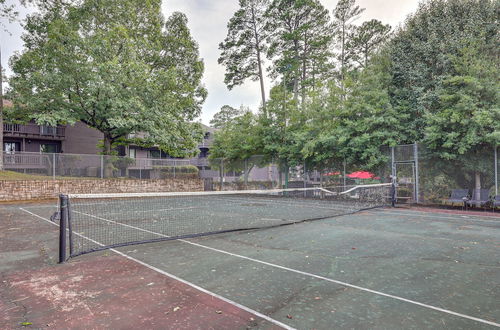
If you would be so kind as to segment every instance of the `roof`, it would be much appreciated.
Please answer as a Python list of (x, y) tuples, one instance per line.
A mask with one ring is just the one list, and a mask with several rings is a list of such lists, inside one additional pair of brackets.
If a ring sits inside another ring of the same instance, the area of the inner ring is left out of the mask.
[(214, 133), (214, 132), (218, 130), (214, 128), (203, 124), (201, 122), (200, 124), (201, 126), (203, 131), (206, 132)]

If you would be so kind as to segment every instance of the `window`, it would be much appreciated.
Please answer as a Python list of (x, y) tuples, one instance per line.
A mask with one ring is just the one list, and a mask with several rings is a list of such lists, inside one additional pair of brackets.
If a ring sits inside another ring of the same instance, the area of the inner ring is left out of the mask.
[(206, 132), (204, 136), (204, 139), (210, 139), (210, 132)]
[(160, 150), (149, 150), (148, 154), (148, 158), (158, 159), (162, 157), (161, 156)]
[(20, 151), (20, 143), (18, 142), (4, 142), (3, 147), (3, 151), (6, 153), (12, 154), (16, 152), (16, 151)]
[(132, 158), (136, 158), (136, 149), (132, 148), (129, 148), (129, 157)]
[(59, 146), (56, 144), (51, 143), (47, 143), (45, 144), (41, 144), (40, 147), (40, 152), (43, 153), (58, 153), (59, 151)]

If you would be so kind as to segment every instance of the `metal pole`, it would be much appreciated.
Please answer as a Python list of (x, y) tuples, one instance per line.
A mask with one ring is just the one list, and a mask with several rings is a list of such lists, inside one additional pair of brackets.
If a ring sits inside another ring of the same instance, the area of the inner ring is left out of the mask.
[(498, 160), (498, 146), (495, 146), (494, 151), (495, 172), (495, 195), (497, 195), (499, 194), (498, 191), (499, 184), (498, 179), (498, 169), (499, 165)]
[(343, 184), (345, 188), (346, 185), (346, 161), (344, 157), (343, 168)]
[(59, 243), (59, 263), (62, 263), (66, 261), (66, 231), (67, 217), (68, 195), (60, 195), (60, 206), (59, 210), (60, 214)]
[(173, 178), (177, 177), (176, 176), (176, 161), (174, 158), (173, 163)]
[(56, 155), (54, 152), (52, 155), (52, 160), (53, 166), (52, 166), (53, 173), (52, 177), (53, 175), (53, 180), (55, 180), (56, 174)]
[(415, 202), (418, 204), (420, 202), (419, 197), (419, 161), (418, 148), (418, 144), (416, 143), (414, 143), (414, 153), (415, 173), (415, 198)]
[(139, 179), (142, 179), (142, 159), (139, 159)]
[(249, 176), (248, 169), (248, 163), (246, 158), (244, 161), (244, 181), (245, 189), (247, 189), (248, 181), (248, 174)]
[[(303, 187), (306, 188), (307, 188), (306, 177), (307, 170), (306, 167), (306, 163), (304, 159), (303, 164)], [(307, 194), (305, 190), (304, 191), (304, 197), (307, 197)]]
[(397, 184), (395, 158), (395, 151), (394, 147), (391, 147), (391, 179), (393, 190), (391, 196), (393, 200), (393, 206), (397, 200)]
[(221, 159), (220, 166), (220, 191), (224, 190), (223, 189), (224, 175), (224, 159)]
[(100, 158), (100, 164), (101, 162), (100, 170), (100, 174), (101, 180), (104, 176), (104, 155), (101, 155)]
[(395, 160), (395, 152), (394, 147), (391, 147), (391, 171), (392, 179), (395, 180), (396, 173)]

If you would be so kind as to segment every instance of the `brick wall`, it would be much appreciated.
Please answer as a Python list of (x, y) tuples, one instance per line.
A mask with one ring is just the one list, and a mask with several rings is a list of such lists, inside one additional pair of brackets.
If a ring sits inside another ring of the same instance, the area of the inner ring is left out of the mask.
[(80, 193), (108, 193), (131, 192), (156, 192), (179, 191), (203, 191), (203, 180), (191, 178), (177, 178), (175, 179), (138, 180), (126, 179), (112, 179), (46, 180), (32, 180), (0, 181), (0, 201), (26, 200), (55, 198), (62, 193), (71, 193), (75, 194)]

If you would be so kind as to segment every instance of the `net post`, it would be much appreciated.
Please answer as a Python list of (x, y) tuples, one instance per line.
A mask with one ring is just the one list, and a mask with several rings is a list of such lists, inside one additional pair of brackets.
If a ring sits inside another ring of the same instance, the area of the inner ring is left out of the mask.
[(60, 216), (59, 239), (59, 263), (64, 263), (66, 260), (66, 230), (68, 211), (68, 196), (63, 194), (59, 195), (59, 204), (60, 202), (59, 208)]

